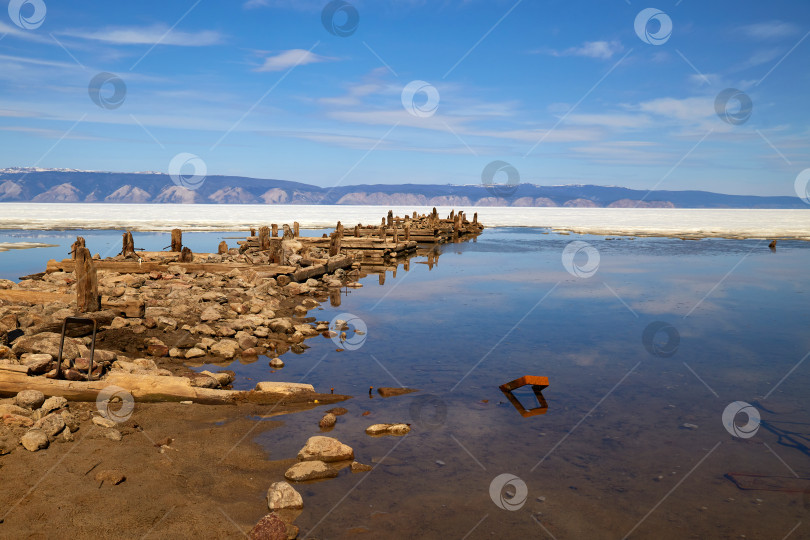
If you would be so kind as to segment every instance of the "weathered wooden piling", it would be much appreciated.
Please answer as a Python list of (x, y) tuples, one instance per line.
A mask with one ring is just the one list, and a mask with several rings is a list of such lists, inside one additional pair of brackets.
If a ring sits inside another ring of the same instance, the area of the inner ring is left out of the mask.
[(269, 249), (270, 241), (270, 228), (266, 226), (261, 226), (259, 229), (259, 250), (265, 251)]
[(187, 247), (183, 247), (180, 254), (179, 261), (181, 263), (189, 263), (193, 262), (193, 253), (191, 249)]
[(75, 262), (76, 291), (77, 297), (77, 310), (80, 312), (94, 312), (100, 310), (100, 297), (98, 291), (98, 283), (97, 272), (90, 251), (84, 246), (77, 248)]
[(171, 252), (182, 252), (182, 233), (181, 229), (173, 229), (171, 232)]
[(220, 255), (224, 255), (228, 253), (228, 247), (227, 242), (223, 240), (224, 241), (221, 241), (218, 247), (218, 254)]
[(300, 229), (299, 224), (298, 222), (294, 222), (293, 226), (293, 230), (294, 238), (298, 238), (300, 235)]
[(283, 224), (283, 240), (291, 240), (295, 238), (295, 236), (293, 230), (287, 224)]
[(135, 252), (134, 241), (133, 237), (130, 231), (123, 234), (122, 245), (122, 254), (125, 256)]
[(85, 246), (85, 239), (79, 236), (75, 242), (71, 246), (71, 258), (75, 260), (77, 256), (79, 249), (84, 248)]
[(278, 231), (279, 229), (277, 224), (273, 223), (272, 225), (271, 223), (272, 237), (278, 237)]
[(387, 225), (389, 228), (393, 226), (393, 211), (391, 210), (389, 210), (387, 216)]

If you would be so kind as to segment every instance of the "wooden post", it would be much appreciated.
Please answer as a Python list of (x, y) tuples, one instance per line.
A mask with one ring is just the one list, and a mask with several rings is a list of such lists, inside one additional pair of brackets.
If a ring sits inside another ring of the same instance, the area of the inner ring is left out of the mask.
[(282, 225), (283, 231), (283, 240), (290, 240), (294, 238), (294, 234), (291, 228), (286, 224)]
[(182, 248), (182, 233), (181, 229), (173, 229), (171, 232), (171, 252), (181, 252)]
[(380, 226), (379, 231), (379, 236), (381, 240), (385, 241), (387, 232), (386, 229), (386, 228), (384, 224)]
[(256, 236), (256, 229), (254, 228), (250, 228), (250, 236)]
[(100, 297), (98, 291), (98, 285), (97, 272), (90, 251), (85, 247), (79, 247), (76, 253), (75, 275), (76, 279), (77, 308), (79, 312), (97, 312), (100, 308)]
[(413, 219), (417, 219), (418, 213), (417, 215), (417, 211), (414, 211), (413, 214)]
[(272, 237), (278, 237), (278, 225), (276, 224), (271, 224), (272, 232)]
[(125, 256), (135, 252), (134, 244), (134, 240), (132, 235), (130, 231), (127, 231), (123, 236), (122, 254)]
[(397, 227), (395, 224), (393, 231), (393, 236), (394, 244), (397, 244), (398, 242), (398, 232), (399, 232)]
[(341, 235), (336, 231), (330, 234), (330, 242), (329, 255), (330, 257), (338, 255), (340, 251), (341, 241)]
[(193, 262), (193, 252), (187, 247), (183, 247), (179, 259), (179, 263), (189, 263)]
[(379, 274), (379, 278), (378, 281), (381, 286), (385, 284), (385, 271), (384, 271)]
[(282, 260), (282, 244), (281, 246), (282, 239), (278, 238), (270, 238), (269, 241), (269, 264), (281, 264)]
[(358, 238), (360, 237), (360, 233), (359, 228), (360, 230), (360, 226), (359, 224), (355, 226), (354, 231), (354, 237)]
[(330, 305), (333, 307), (337, 307), (341, 305), (341, 292), (339, 288), (330, 288), (329, 291)]
[(340, 221), (338, 221), (337, 224), (335, 231), (336, 232), (338, 233), (341, 238), (344, 236), (344, 228)]
[(85, 248), (85, 239), (79, 236), (75, 242), (71, 246), (71, 258), (75, 260), (77, 258), (77, 254), (80, 248)]
[(453, 240), (454, 242), (458, 241), (459, 237), (460, 217), (460, 213), (453, 218)]
[(406, 223), (405, 226), (404, 231), (404, 238), (406, 242), (410, 241), (410, 223)]
[(294, 222), (293, 227), (294, 238), (298, 238), (299, 236), (300, 229), (299, 228), (299, 224), (298, 222)]
[(259, 227), (259, 246), (260, 250), (265, 251), (269, 249), (270, 239), (270, 228), (266, 226)]
[(390, 227), (393, 225), (393, 211), (391, 210), (389, 210), (387, 216), (387, 226)]
[(477, 212), (475, 212), (473, 217), (473, 221), (472, 223), (477, 226), (478, 222), (478, 216)]
[(228, 247), (227, 242), (223, 240), (224, 241), (221, 241), (218, 247), (218, 254), (220, 255), (224, 255), (228, 253)]

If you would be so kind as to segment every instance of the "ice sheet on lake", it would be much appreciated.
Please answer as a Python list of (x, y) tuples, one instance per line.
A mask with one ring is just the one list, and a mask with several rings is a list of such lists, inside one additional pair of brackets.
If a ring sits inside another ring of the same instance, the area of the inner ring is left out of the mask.
[[(357, 223), (377, 224), (390, 208), (400, 217), (415, 210), (421, 214), (430, 212), (432, 208), (333, 205), (197, 205), (0, 203), (0, 229), (94, 229), (167, 230), (174, 228), (200, 231), (245, 229), (271, 223), (283, 224), (298, 221), (302, 228), (334, 227), (339, 219), (347, 228)], [(586, 208), (455, 207), (471, 215), (478, 211), (479, 221), (489, 227), (541, 227), (584, 233), (619, 235), (644, 235), (698, 237), (798, 238), (810, 240), (810, 209), (654, 209)], [(439, 215), (446, 216), (452, 208), (438, 207)]]
[(28, 249), (44, 247), (58, 247), (57, 245), (51, 244), (28, 242), (0, 242), (0, 252), (7, 251), (13, 249)]

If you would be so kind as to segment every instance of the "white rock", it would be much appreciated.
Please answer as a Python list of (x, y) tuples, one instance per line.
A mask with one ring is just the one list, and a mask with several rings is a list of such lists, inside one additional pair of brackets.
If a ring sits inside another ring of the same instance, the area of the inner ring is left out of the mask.
[(334, 438), (322, 436), (313, 436), (308, 439), (306, 444), (299, 452), (297, 458), (302, 461), (310, 461), (317, 460), (327, 462), (331, 462), (349, 460), (354, 458), (353, 449)]
[(287, 482), (282, 481), (271, 484), (267, 494), (267, 501), (269, 510), (296, 509), (303, 509), (303, 500), (300, 494)]

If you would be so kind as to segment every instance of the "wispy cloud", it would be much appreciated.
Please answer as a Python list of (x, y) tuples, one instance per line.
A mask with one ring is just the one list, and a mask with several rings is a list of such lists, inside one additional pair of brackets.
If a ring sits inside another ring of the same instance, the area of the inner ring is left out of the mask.
[(550, 49), (544, 49), (535, 52), (545, 54), (559, 57), (566, 56), (577, 56), (601, 59), (609, 59), (618, 53), (624, 51), (623, 45), (617, 41), (593, 41), (583, 43), (582, 45), (562, 50)]
[(742, 33), (751, 38), (761, 40), (771, 40), (791, 37), (799, 32), (799, 27), (791, 23), (780, 21), (765, 22), (742, 26), (740, 29)]
[(89, 31), (79, 30), (71, 30), (58, 32), (58, 34), (75, 38), (125, 45), (151, 45), (155, 44), (194, 47), (215, 45), (223, 42), (223, 37), (219, 32), (208, 30), (196, 32), (186, 32), (175, 30), (169, 31), (169, 27), (161, 24), (145, 27), (120, 27)]
[(262, 72), (282, 71), (297, 65), (303, 65), (331, 61), (335, 61), (335, 58), (318, 55), (309, 51), (302, 49), (291, 49), (266, 58), (263, 65), (255, 69), (255, 71)]

